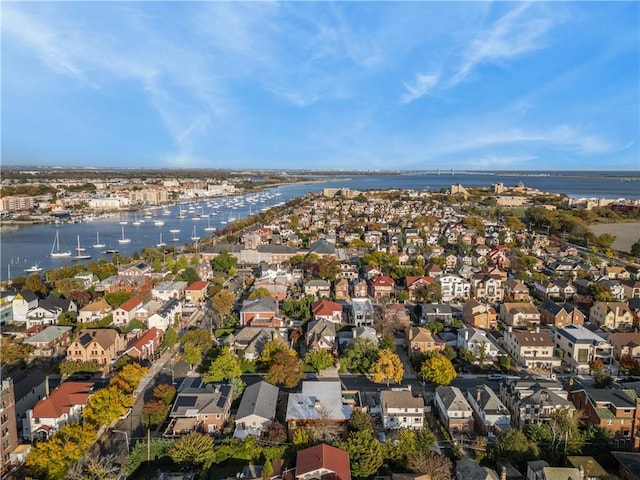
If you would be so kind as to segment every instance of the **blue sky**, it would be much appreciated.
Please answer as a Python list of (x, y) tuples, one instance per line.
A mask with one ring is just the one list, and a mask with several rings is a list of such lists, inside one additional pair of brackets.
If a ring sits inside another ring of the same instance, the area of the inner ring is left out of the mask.
[(638, 2), (337, 2), (165, 2), (35, 2), (2, 2), (2, 163), (33, 165), (245, 168), (412, 169), (640, 170), (640, 10)]

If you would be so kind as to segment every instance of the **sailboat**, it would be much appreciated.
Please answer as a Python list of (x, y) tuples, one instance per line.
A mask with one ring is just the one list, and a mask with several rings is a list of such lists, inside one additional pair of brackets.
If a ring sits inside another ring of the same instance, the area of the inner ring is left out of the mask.
[(72, 260), (76, 261), (90, 259), (91, 255), (86, 254), (82, 254), (87, 250), (83, 248), (80, 246), (79, 234), (77, 237), (78, 246), (76, 247), (77, 255), (72, 257)]
[(125, 238), (124, 233), (124, 225), (122, 228), (122, 238), (120, 239), (118, 239), (118, 243), (123, 244), (127, 244), (131, 242), (131, 239), (127, 238)]
[(171, 232), (173, 234), (173, 238), (170, 240), (173, 242), (178, 242), (180, 241), (178, 237), (177, 238), (177, 233), (179, 233), (179, 230), (177, 229), (172, 229)]
[(212, 232), (216, 231), (216, 227), (213, 227), (211, 226), (210, 217), (207, 217), (208, 223), (207, 227), (204, 228), (204, 231), (207, 232)]
[(65, 251), (61, 251), (60, 249), (59, 242), (59, 233), (60, 232), (56, 231), (56, 235), (52, 247), (50, 254), (51, 259), (52, 258), (63, 258), (70, 257), (71, 255), (71, 251), (69, 250)]
[(200, 241), (200, 236), (197, 235), (196, 231), (196, 227), (194, 224), (193, 230), (192, 237), (191, 235), (191, 240), (197, 242), (199, 239)]
[(134, 215), (135, 215), (135, 218), (133, 222), (132, 221), (132, 225), (136, 226), (140, 226), (141, 224), (141, 223), (138, 219), (137, 215), (137, 211)]
[(94, 249), (95, 248), (104, 248), (106, 245), (100, 242), (99, 236), (99, 232), (96, 232), (96, 243), (92, 245)]
[(163, 243), (162, 232), (160, 232), (160, 239), (159, 243), (156, 244), (157, 247), (162, 248), (160, 247), (165, 247), (167, 245), (164, 241)]

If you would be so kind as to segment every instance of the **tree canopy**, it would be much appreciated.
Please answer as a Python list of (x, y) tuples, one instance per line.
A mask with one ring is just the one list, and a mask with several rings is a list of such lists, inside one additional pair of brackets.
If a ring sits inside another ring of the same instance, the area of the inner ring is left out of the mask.
[(438, 353), (425, 360), (422, 366), (421, 371), (422, 376), (427, 380), (437, 385), (449, 385), (457, 375), (454, 367), (450, 360), (443, 355)]
[(220, 382), (224, 380), (228, 380), (239, 377), (242, 373), (241, 367), (239, 361), (231, 352), (229, 348), (225, 345), (221, 350), (217, 356), (212, 362), (207, 373), (203, 376), (203, 380), (208, 383), (216, 382)]
[(394, 381), (396, 383), (401, 383), (404, 376), (404, 368), (401, 358), (395, 353), (386, 349), (380, 350), (378, 359), (372, 364), (370, 372), (373, 376), (373, 382), (380, 383), (386, 382), (388, 387), (390, 381)]

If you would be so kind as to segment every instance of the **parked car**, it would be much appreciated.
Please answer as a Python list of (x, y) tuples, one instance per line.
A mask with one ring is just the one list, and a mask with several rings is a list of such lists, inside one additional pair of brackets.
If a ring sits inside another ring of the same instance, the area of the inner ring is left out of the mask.
[(502, 380), (506, 378), (506, 376), (502, 374), (491, 374), (486, 378), (489, 380)]

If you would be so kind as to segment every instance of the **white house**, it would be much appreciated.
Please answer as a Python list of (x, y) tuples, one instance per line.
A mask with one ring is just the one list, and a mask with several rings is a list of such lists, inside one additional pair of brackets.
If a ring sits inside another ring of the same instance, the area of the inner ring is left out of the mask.
[(181, 281), (164, 281), (153, 287), (152, 292), (153, 297), (159, 300), (166, 301), (173, 298), (179, 298), (183, 295), (184, 290), (187, 286), (187, 282)]
[(472, 352), (475, 357), (477, 357), (480, 350), (484, 347), (484, 354), (487, 359), (495, 359), (501, 352), (497, 345), (487, 335), (486, 331), (471, 327), (457, 330), (457, 348), (464, 348)]
[(471, 285), (470, 282), (456, 275), (443, 275), (438, 280), (441, 286), (442, 302), (449, 302), (455, 299), (465, 299), (469, 298)]
[(605, 364), (609, 364), (612, 360), (613, 346), (608, 343), (605, 339), (583, 326), (571, 324), (555, 331), (554, 340), (556, 348), (562, 349), (563, 355), (562, 361), (566, 363), (572, 371), (579, 373), (589, 373), (589, 362), (593, 360), (598, 360)]
[(172, 298), (164, 303), (158, 310), (147, 319), (147, 325), (149, 329), (155, 327), (161, 330), (166, 331), (175, 321), (176, 315), (180, 316), (182, 313), (182, 306), (180, 302), (177, 298)]
[(418, 429), (423, 427), (424, 423), (424, 399), (421, 397), (414, 397), (411, 390), (396, 389), (385, 390), (380, 393), (380, 399), (383, 423), (384, 429), (398, 429), (403, 428)]

